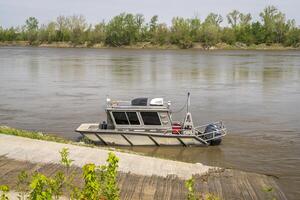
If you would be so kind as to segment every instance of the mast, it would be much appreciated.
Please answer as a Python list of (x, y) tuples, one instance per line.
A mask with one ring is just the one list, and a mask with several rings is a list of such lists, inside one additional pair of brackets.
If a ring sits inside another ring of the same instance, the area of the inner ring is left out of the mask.
[(189, 110), (190, 106), (190, 92), (188, 92), (187, 101), (187, 111), (184, 122), (183, 127), (184, 130), (185, 128), (184, 132), (187, 134), (192, 134), (193, 132), (194, 125), (193, 124), (192, 116)]
[(187, 101), (187, 113), (189, 113), (190, 101), (190, 92), (188, 92)]

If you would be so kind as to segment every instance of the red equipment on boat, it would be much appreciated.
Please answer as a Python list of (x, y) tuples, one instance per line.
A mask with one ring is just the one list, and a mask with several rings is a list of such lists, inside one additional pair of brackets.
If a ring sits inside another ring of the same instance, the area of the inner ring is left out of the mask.
[(181, 133), (182, 125), (181, 126), (180, 122), (176, 122), (172, 123), (172, 134), (180, 134)]

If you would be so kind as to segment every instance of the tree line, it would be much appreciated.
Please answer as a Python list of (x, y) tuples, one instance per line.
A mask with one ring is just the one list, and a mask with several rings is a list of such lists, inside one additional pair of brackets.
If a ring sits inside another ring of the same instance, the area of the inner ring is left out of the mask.
[[(76, 45), (85, 44), (89, 46), (100, 43), (108, 46), (117, 47), (127, 45), (133, 45), (142, 42), (147, 42), (156, 45), (176, 45), (182, 48), (191, 48), (196, 43), (201, 43), (206, 49), (219, 43), (225, 43), (229, 45), (234, 45), (239, 44), (248, 46), (252, 45), (267, 44), (265, 45), (280, 44), (286, 46), (300, 47), (300, 28), (296, 24), (295, 20), (286, 18), (285, 14), (273, 6), (268, 6), (259, 14), (259, 20), (254, 21), (250, 13), (244, 13), (234, 10), (226, 15), (225, 20), (220, 14), (211, 13), (202, 21), (197, 17), (190, 18), (174, 17), (170, 26), (165, 23), (159, 23), (157, 15), (153, 16), (147, 23), (144, 16), (139, 14), (122, 13), (114, 17), (108, 22), (103, 21), (94, 25), (88, 24), (84, 16), (79, 15), (67, 16), (59, 16), (56, 20), (49, 23), (39, 25), (39, 21), (34, 17), (30, 17), (25, 21), (25, 25), (19, 27), (3, 28), (0, 25), (0, 41), (27, 41), (32, 45), (37, 45), (42, 43), (63, 42), (68, 42)], [(227, 26), (220, 25), (227, 19)]]

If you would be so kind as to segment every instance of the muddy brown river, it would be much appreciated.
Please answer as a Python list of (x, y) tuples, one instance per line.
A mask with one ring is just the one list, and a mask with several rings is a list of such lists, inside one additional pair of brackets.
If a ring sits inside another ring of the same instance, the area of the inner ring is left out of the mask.
[(229, 133), (224, 139), (222, 145), (211, 147), (136, 147), (128, 149), (154, 156), (189, 162), (200, 162), (205, 164), (238, 169), (270, 175), (276, 177), (289, 199), (297, 199), (300, 195), (300, 62), (300, 51), (205, 51), (183, 50), (142, 50), (108, 49), (69, 49), (2, 47), (0, 51), (0, 124), (19, 128), (53, 133), (67, 138), (76, 139), (80, 136), (73, 131), (82, 122), (99, 122), (105, 119), (104, 109), (106, 96), (119, 99), (130, 99), (134, 97), (162, 97), (172, 101), (173, 119), (182, 120), (184, 116), (184, 111), (176, 112), (184, 105), (187, 92), (191, 92), (191, 108), (195, 124), (205, 124), (211, 121), (223, 120), (228, 128)]

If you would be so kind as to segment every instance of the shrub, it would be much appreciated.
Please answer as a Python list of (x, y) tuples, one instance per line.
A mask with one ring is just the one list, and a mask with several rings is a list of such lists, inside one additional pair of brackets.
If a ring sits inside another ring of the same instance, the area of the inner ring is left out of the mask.
[(83, 170), (84, 186), (81, 193), (81, 199), (88, 199), (93, 200), (100, 199), (100, 184), (98, 181), (96, 174), (96, 168), (95, 164), (86, 164), (85, 166), (84, 164)]
[[(59, 171), (52, 177), (48, 177), (43, 174), (36, 172), (32, 176), (24, 171), (21, 172), (18, 176), (17, 188), (19, 192), (18, 199), (23, 200), (27, 199), (27, 197), (31, 200), (42, 200), (59, 199), (63, 194), (64, 188), (70, 196), (70, 199), (83, 199), (100, 200), (98, 199), (107, 200), (119, 200), (119, 189), (117, 183), (117, 172), (119, 159), (111, 151), (109, 154), (107, 160), (107, 164), (98, 166), (92, 163), (84, 165), (82, 169), (84, 183), (83, 188), (76, 187), (74, 183), (75, 172), (71, 173), (69, 170), (73, 162), (69, 157), (69, 152), (68, 148), (63, 148), (60, 152), (61, 159), (60, 163), (67, 168), (66, 173)], [(7, 186), (0, 186), (0, 200), (8, 200), (7, 192), (10, 190)]]
[(44, 175), (39, 173), (36, 173), (33, 177), (32, 181), (30, 184), (31, 191), (29, 197), (32, 200), (51, 200), (53, 196), (53, 192), (51, 187), (52, 183), (51, 184), (52, 180), (51, 180)]
[(192, 178), (188, 179), (185, 183), (185, 185), (188, 191), (187, 198), (187, 200), (197, 200), (200, 198), (196, 198), (196, 194), (194, 186), (194, 180), (195, 179)]
[(220, 200), (220, 198), (210, 193), (203, 195), (205, 194), (203, 194), (199, 196), (196, 195), (195, 186), (195, 181), (193, 177), (189, 179), (185, 182), (185, 185), (188, 191), (187, 196), (187, 200)]
[(104, 198), (110, 200), (116, 200), (120, 199), (119, 196), (119, 189), (117, 183), (117, 171), (119, 159), (111, 152), (110, 152), (107, 159), (107, 165), (100, 166), (99, 171), (98, 173), (101, 185), (101, 191)]
[(71, 160), (69, 157), (69, 152), (68, 148), (64, 148), (58, 153), (60, 153), (61, 159), (60, 163), (66, 167), (67, 169), (68, 171), (69, 169), (70, 168), (72, 163), (74, 160)]
[(7, 194), (9, 191), (9, 187), (5, 185), (0, 185), (0, 200), (8, 200), (9, 199), (7, 195)]
[(20, 200), (24, 200), (26, 199), (26, 195), (30, 190), (28, 186), (30, 184), (30, 180), (28, 179), (30, 179), (29, 174), (24, 171), (22, 171), (18, 176), (17, 187), (18, 192), (19, 190), (18, 199)]

